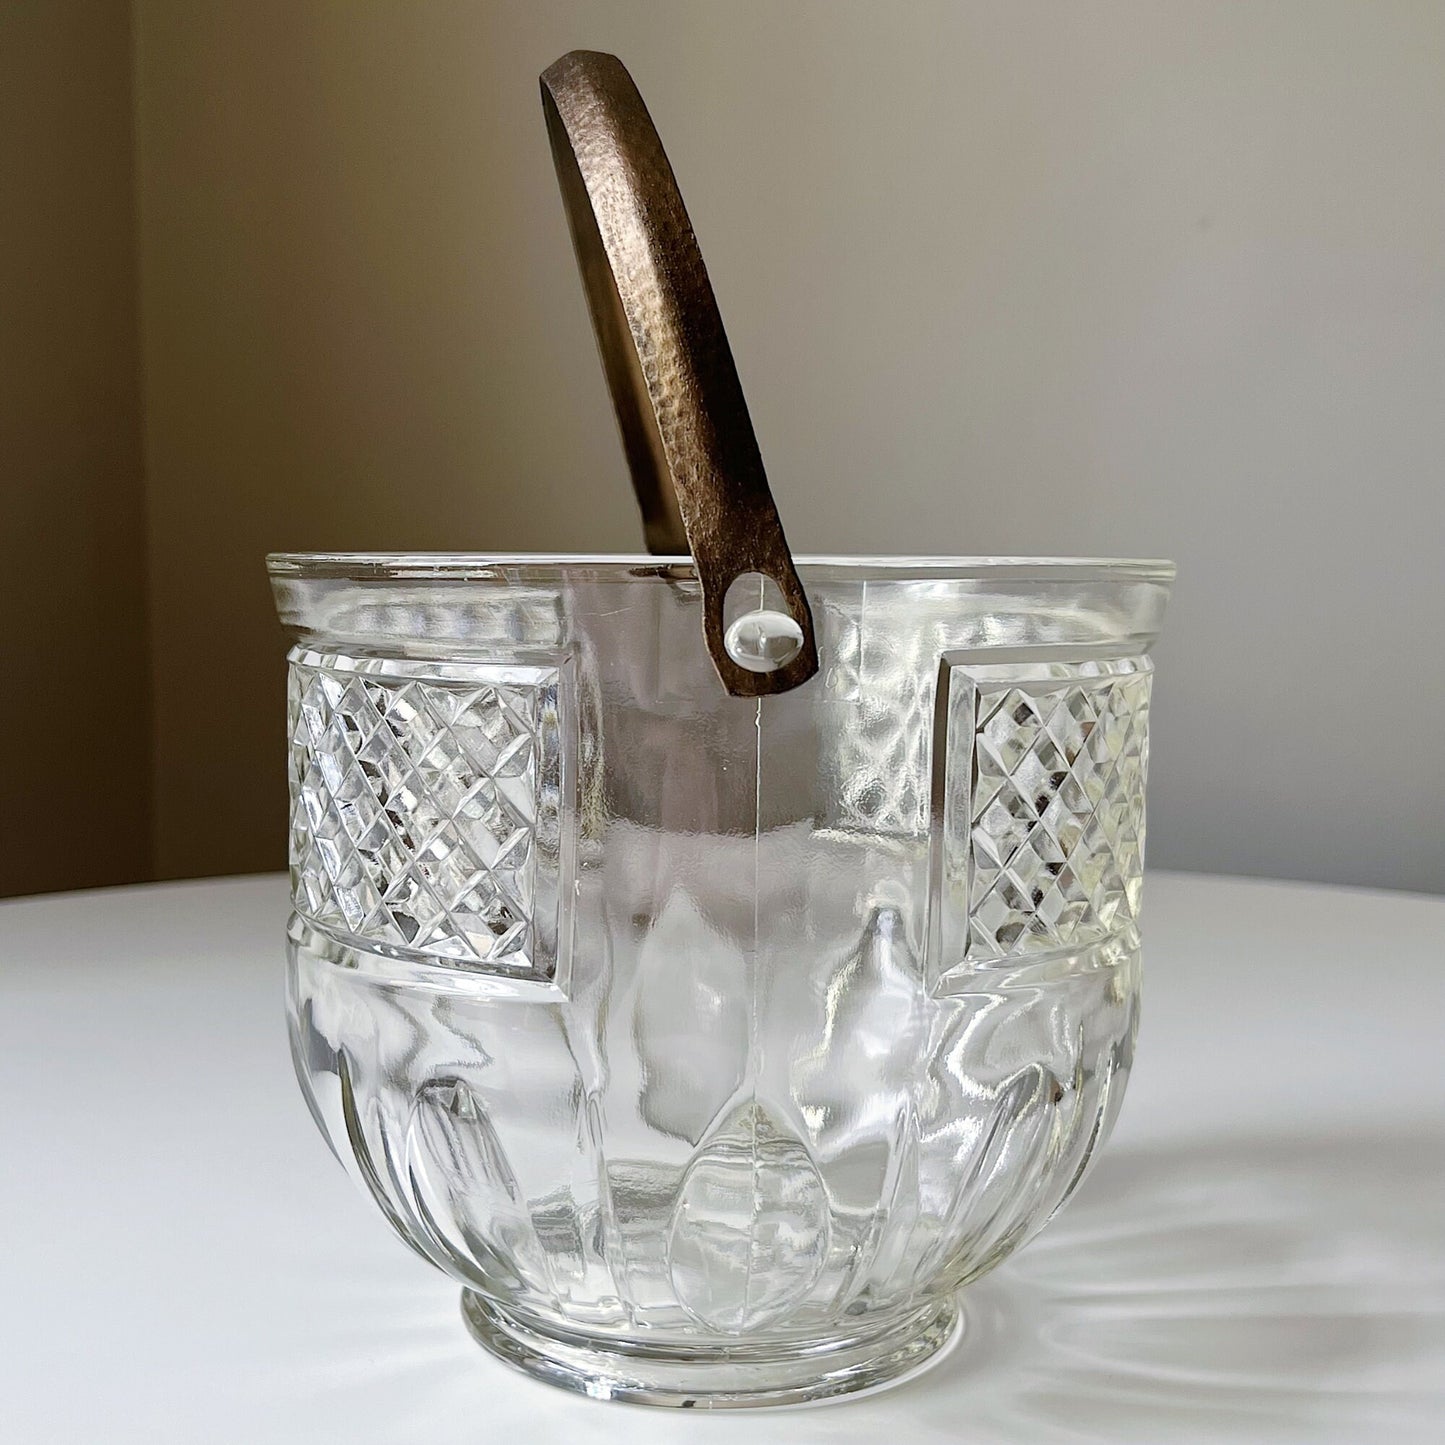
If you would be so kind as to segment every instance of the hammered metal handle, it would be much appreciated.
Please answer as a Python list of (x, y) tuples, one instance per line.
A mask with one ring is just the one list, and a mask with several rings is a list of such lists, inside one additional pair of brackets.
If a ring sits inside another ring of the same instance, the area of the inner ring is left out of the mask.
[[(612, 54), (574, 50), (541, 75), (541, 88), (552, 151), (580, 269), (650, 549), (666, 555), (691, 551), (702, 590), (705, 639), (716, 670), (729, 694), (756, 697), (788, 691), (814, 676), (818, 662), (811, 611), (783, 532), (712, 288), (670, 165), (642, 98), (623, 64)], [(732, 581), (746, 573), (759, 573), (775, 582), (802, 641), (795, 655), (773, 671), (753, 671), (734, 660), (725, 642), (723, 604)]]

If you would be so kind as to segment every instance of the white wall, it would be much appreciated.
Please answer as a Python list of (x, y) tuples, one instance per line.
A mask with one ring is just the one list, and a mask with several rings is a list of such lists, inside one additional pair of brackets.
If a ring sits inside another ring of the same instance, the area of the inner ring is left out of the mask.
[(840, 3), (279, 3), (198, 8), (184, 0), (138, 0), (137, 92), (161, 869), (172, 874), (275, 865), (282, 853), (281, 652), (259, 566), (268, 546), (635, 549), (639, 534), (553, 181), (534, 77), (573, 46), (616, 50), (633, 70), (667, 143), (710, 266), (780, 505), (795, 549), (1173, 555), (1182, 573), (1159, 662), (1150, 859), (1167, 865), (1445, 890), (1445, 503), (1445, 4), (1423, 3)]

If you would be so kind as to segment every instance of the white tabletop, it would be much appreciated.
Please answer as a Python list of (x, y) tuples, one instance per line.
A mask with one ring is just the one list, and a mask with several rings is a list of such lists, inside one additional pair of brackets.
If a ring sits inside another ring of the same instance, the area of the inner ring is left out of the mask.
[(396, 1243), (317, 1137), (293, 1080), (284, 1033), (281, 974), (284, 880), (268, 877), (67, 895), (0, 905), (0, 1432), (6, 1442), (462, 1442), (789, 1442), (1442, 1441), (1445, 1427), (1445, 899), (1152, 873), (1147, 888), (1145, 1013), (1136, 1070), (1118, 1132), (1075, 1201), (1042, 1237), (963, 1296), (969, 1326), (959, 1346), (931, 1372), (890, 1392), (817, 1409), (704, 1415), (595, 1403), (528, 1380), (486, 1357), (462, 1330), (455, 1287)]

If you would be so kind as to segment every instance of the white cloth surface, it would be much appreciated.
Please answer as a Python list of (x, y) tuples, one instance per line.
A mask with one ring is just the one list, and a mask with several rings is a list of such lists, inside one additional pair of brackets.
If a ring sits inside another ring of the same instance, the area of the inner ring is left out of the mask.
[(1117, 1132), (1076, 1199), (1039, 1239), (964, 1294), (967, 1333), (938, 1367), (891, 1391), (821, 1408), (706, 1415), (596, 1403), (534, 1382), (487, 1358), (462, 1330), (456, 1287), (405, 1250), (330, 1158), (298, 1094), (287, 1053), (281, 989), (286, 883), (275, 876), (64, 895), (0, 904), (0, 1433), (5, 1442), (216, 1442), (627, 1442), (991, 1442), (1442, 1441), (1445, 1430), (1445, 898), (1153, 873), (1146, 888), (1144, 1012), (1136, 1067)]

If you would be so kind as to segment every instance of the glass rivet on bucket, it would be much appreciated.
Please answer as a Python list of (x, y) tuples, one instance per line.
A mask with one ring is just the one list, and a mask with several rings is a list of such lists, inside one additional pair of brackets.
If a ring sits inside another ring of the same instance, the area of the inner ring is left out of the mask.
[(803, 647), (804, 637), (800, 625), (787, 615), (768, 609), (759, 609), (747, 613), (735, 620), (725, 632), (725, 645), (728, 653), (738, 664), (751, 672), (765, 673), (774, 671), (790, 662)]

